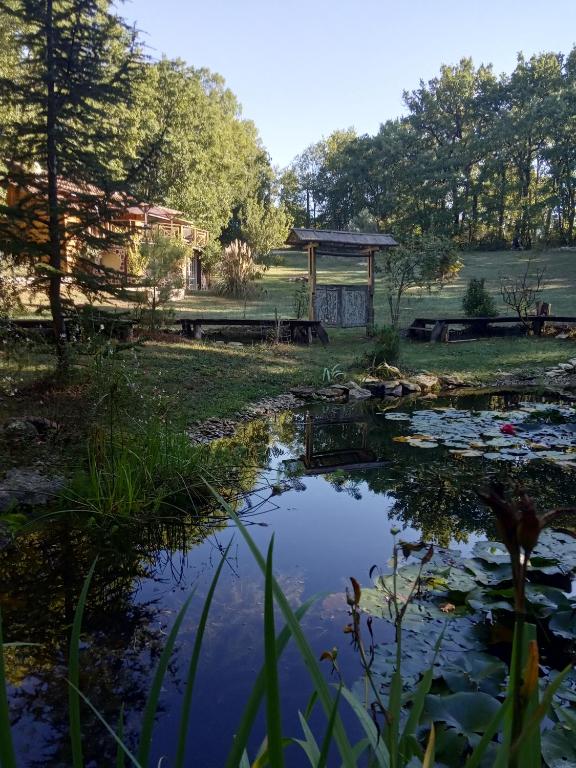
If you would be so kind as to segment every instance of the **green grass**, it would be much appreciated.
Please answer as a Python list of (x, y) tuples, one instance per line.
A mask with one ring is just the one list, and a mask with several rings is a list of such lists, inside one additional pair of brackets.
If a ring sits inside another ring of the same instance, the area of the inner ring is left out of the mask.
[[(486, 278), (486, 288), (496, 299), (498, 310), (505, 311), (499, 292), (500, 277), (520, 276), (525, 271), (528, 260), (532, 259), (534, 265), (546, 267), (544, 299), (551, 302), (553, 312), (567, 314), (576, 312), (576, 251), (557, 249), (546, 251), (520, 252), (511, 251), (468, 252), (461, 255), (464, 266), (457, 279), (440, 292), (418, 298), (414, 293), (404, 300), (401, 325), (407, 327), (415, 316), (462, 314), (461, 301), (470, 278)], [(293, 317), (293, 297), (300, 283), (290, 282), (291, 278), (307, 275), (307, 261), (303, 254), (293, 253), (285, 256), (283, 264), (271, 268), (257, 285), (260, 290), (258, 296), (246, 302), (233, 300), (200, 292), (173, 304), (175, 310), (183, 315), (241, 317), (274, 317), (275, 309), (281, 317)], [(366, 282), (366, 265), (363, 260), (332, 257), (319, 257), (317, 279), (319, 284), (362, 284)], [(375, 314), (377, 323), (384, 325), (388, 320), (384, 294), (377, 275), (375, 295)]]
[[(329, 329), (331, 343), (326, 348), (315, 342), (311, 347), (248, 342), (241, 348), (216, 343), (209, 335), (202, 343), (178, 339), (150, 341), (130, 358), (130, 375), (146, 401), (165, 395), (174, 403), (170, 412), (171, 419), (181, 426), (213, 416), (229, 416), (250, 402), (283, 392), (295, 384), (321, 384), (323, 370), (338, 364), (346, 371), (371, 347), (362, 329)], [(533, 372), (576, 355), (576, 349), (570, 341), (557, 341), (547, 338), (496, 338), (458, 344), (402, 343), (400, 365), (409, 370), (427, 370), (441, 373), (455, 371), (486, 381), (502, 371), (519, 370)], [(547, 267), (547, 287), (542, 297), (550, 301), (554, 312), (575, 313), (576, 252), (555, 250), (530, 254), (511, 251), (463, 254), (464, 267), (458, 279), (439, 293), (406, 299), (402, 320), (405, 327), (415, 315), (461, 314), (461, 298), (470, 277), (486, 277), (488, 287), (498, 300), (499, 275), (521, 274), (529, 257)], [(271, 268), (259, 283), (260, 296), (248, 302), (228, 299), (205, 292), (197, 293), (173, 304), (176, 316), (268, 317), (293, 315), (293, 297), (300, 284), (288, 280), (306, 273), (306, 258), (301, 254), (286, 255), (282, 265)], [(3, 413), (7, 416), (19, 413), (40, 413), (61, 422), (69, 415), (72, 425), (83, 408), (81, 391), (73, 387), (58, 396), (40, 397), (35, 391), (17, 398), (0, 394)], [(55, 359), (47, 355), (27, 352), (17, 361), (0, 358), (0, 386), (3, 376), (9, 375), (20, 384), (27, 384), (50, 370)], [(365, 279), (365, 266), (360, 260), (322, 257), (319, 261), (318, 280), (325, 283), (362, 283)], [(377, 280), (375, 300), (376, 322), (382, 324), (387, 321), (384, 296)]]

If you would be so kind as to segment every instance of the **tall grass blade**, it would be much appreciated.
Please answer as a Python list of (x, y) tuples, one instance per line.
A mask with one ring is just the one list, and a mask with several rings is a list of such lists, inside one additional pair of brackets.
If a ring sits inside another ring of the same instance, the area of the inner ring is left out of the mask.
[(79, 689), (79, 648), (82, 620), (88, 591), (95, 568), (97, 560), (95, 558), (85, 579), (75, 612), (70, 640), (69, 655), (69, 665), (68, 674), (70, 683), (68, 700), (69, 708), (69, 722), (72, 756), (72, 764), (74, 768), (82, 768), (83, 764), (82, 742)]
[(146, 768), (132, 753), (119, 737), (117, 734), (87, 697), (69, 680), (68, 681), (69, 686), (75, 689), (75, 693), (79, 696), (92, 711), (110, 734), (118, 746), (131, 761), (134, 767), (135, 768)]
[(124, 748), (122, 745), (124, 735), (123, 731), (124, 729), (123, 725), (124, 713), (124, 706), (122, 703), (121, 707), (118, 722), (117, 731), (119, 742), (117, 745), (116, 768), (125, 768), (125, 759), (124, 761), (125, 753)]
[(300, 723), (304, 733), (305, 739), (294, 739), (293, 741), (301, 747), (307, 756), (312, 767), (313, 768), (317, 768), (320, 757), (320, 749), (304, 715), (300, 711), (299, 714)]
[(400, 760), (400, 764), (408, 762), (415, 752), (411, 745), (416, 744), (415, 738), (416, 730), (420, 722), (424, 708), (426, 696), (430, 689), (432, 684), (434, 671), (434, 666), (443, 638), (445, 629), (441, 631), (434, 647), (434, 654), (429, 668), (424, 674), (417, 688), (410, 707), (409, 714), (400, 739), (398, 748)]
[(7, 694), (7, 690), (3, 648), (2, 621), (0, 612), (0, 765), (3, 768), (16, 768), (16, 764), (12, 738)]
[(273, 575), (272, 566), (273, 557), (274, 537), (272, 537), (267, 554), (265, 577), (264, 612), (264, 643), (266, 675), (267, 703), (266, 709), (267, 715), (268, 746), (269, 758), (274, 768), (283, 768), (284, 758), (282, 743), (282, 731), (280, 707), (280, 700), (278, 674), (278, 659), (276, 653), (275, 628), (274, 619)]
[[(306, 664), (309, 674), (316, 689), (327, 717), (329, 717), (332, 710), (333, 700), (328, 686), (313, 652), (285, 596), (276, 580), (272, 577), (273, 590), (275, 599), (286, 621), (290, 628), (301, 655)], [(264, 559), (248, 532), (236, 513), (213, 488), (209, 486), (215, 496), (235, 522), (260, 568), (265, 574), (266, 568)], [(334, 727), (334, 739), (337, 744), (345, 766), (354, 766), (354, 760), (351, 746), (339, 716), (337, 716)]]
[[(264, 664), (254, 684), (247, 703), (231, 749), (226, 761), (226, 768), (237, 768), (246, 749), (247, 742), (265, 692), (266, 680), (265, 681), (266, 668)], [(278, 658), (282, 654), (291, 636), (291, 629), (285, 625), (276, 639), (276, 653)], [(299, 622), (315, 601), (316, 597), (312, 597), (295, 611), (295, 619)]]
[(149, 694), (144, 713), (137, 756), (140, 763), (144, 766), (148, 766), (153, 727), (161, 690), (163, 682), (168, 666), (179, 630), (194, 593), (193, 591), (180, 610), (169, 634), (164, 648), (160, 657)]
[(543, 693), (542, 700), (532, 712), (530, 716), (525, 723), (522, 731), (516, 743), (513, 744), (510, 751), (511, 757), (518, 753), (530, 739), (536, 729), (539, 732), (541, 722), (550, 710), (552, 705), (552, 701), (554, 696), (566, 677), (574, 667), (570, 664), (563, 669), (547, 687)]
[(342, 687), (340, 684), (338, 691), (327, 726), (322, 745), (320, 756), (318, 761), (317, 768), (324, 768), (327, 764), (329, 752), (333, 742), (333, 731), (338, 709)]
[(304, 717), (307, 722), (310, 717), (318, 698), (318, 694), (317, 691), (313, 691), (311, 694), (304, 713)]
[[(512, 705), (512, 698), (508, 696), (493, 717), (483, 735), (465, 764), (465, 768), (478, 768), (485, 755), (486, 750), (494, 737), (498, 731), (501, 724), (507, 715)], [(499, 749), (503, 749), (502, 745)]]
[(434, 764), (435, 752), (435, 730), (434, 725), (432, 722), (428, 741), (422, 765), (422, 768), (433, 768)]
[(386, 728), (388, 739), (388, 748), (390, 756), (390, 762), (391, 768), (398, 768), (398, 754), (400, 723), (402, 704), (401, 698), (402, 694), (402, 678), (400, 668), (400, 660), (398, 660), (397, 666), (393, 674), (390, 689), (388, 708), (388, 713), (390, 721)]
[(183, 768), (184, 764), (186, 746), (191, 706), (191, 701), (200, 653), (206, 625), (215, 590), (223, 567), (226, 562), (229, 550), (232, 544), (232, 539), (224, 551), (215, 573), (205, 600), (195, 638), (193, 650), (189, 666), (180, 719), (178, 741), (175, 768)]
[(373, 751), (378, 768), (390, 768), (391, 763), (388, 749), (384, 741), (381, 737), (375, 724), (360, 701), (356, 697), (353, 693), (346, 688), (342, 688), (341, 692), (355, 713), (368, 739), (370, 745)]

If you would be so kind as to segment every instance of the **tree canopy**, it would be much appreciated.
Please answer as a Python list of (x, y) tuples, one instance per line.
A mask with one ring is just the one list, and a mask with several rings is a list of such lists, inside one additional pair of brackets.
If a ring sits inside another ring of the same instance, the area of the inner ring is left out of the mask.
[(283, 174), (282, 198), (298, 224), (343, 229), (353, 227), (358, 220), (375, 221), (381, 231), (391, 231), (400, 236), (431, 233), (446, 236), (466, 246), (500, 247), (516, 238), (527, 248), (536, 240), (552, 244), (569, 244), (575, 241), (576, 185), (576, 153), (573, 140), (576, 126), (576, 47), (569, 54), (543, 53), (527, 59), (520, 53), (513, 73), (496, 76), (491, 66), (477, 66), (467, 57), (454, 66), (442, 66), (439, 75), (404, 93), (406, 116), (384, 122), (376, 134), (357, 136), (351, 131), (338, 131), (303, 151)]

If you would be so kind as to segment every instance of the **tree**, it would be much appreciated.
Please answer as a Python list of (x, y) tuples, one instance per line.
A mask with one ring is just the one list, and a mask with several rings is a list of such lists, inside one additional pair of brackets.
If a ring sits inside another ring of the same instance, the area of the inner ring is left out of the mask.
[(544, 289), (545, 268), (540, 268), (533, 266), (532, 261), (528, 260), (523, 274), (517, 278), (508, 278), (502, 277), (500, 286), (502, 301), (515, 312), (524, 325), (528, 326), (527, 318), (531, 311), (535, 309), (539, 297)]
[(111, 10), (109, 0), (0, 0), (0, 14), (15, 26), (19, 55), (16, 69), (0, 76), (0, 101), (16, 114), (3, 146), (10, 164), (2, 180), (19, 188), (20, 196), (12, 204), (0, 207), (0, 233), (6, 249), (22, 262), (39, 266), (38, 278), (48, 295), (57, 346), (60, 370), (66, 367), (64, 304), (61, 287), (69, 253), (88, 271), (96, 266), (86, 255), (92, 249), (103, 251), (122, 239), (105, 225), (121, 192), (126, 192), (136, 167), (126, 152), (124, 123), (133, 101), (134, 85), (142, 75), (142, 58), (135, 33)]
[(255, 254), (259, 262), (266, 264), (266, 259), (272, 250), (284, 245), (293, 221), (283, 205), (260, 203), (256, 200), (251, 199), (246, 202), (244, 208), (242, 230), (242, 235)]
[(138, 189), (141, 198), (153, 202), (162, 202), (183, 212), (198, 225), (209, 230), (214, 238), (222, 236), (225, 244), (241, 235), (243, 206), (249, 201), (263, 202), (267, 197), (274, 177), (267, 154), (261, 144), (254, 123), (242, 119), (240, 106), (221, 76), (206, 69), (197, 69), (180, 60), (164, 59), (147, 67), (133, 127), (143, 164), (143, 173)]
[(174, 291), (183, 287), (183, 268), (185, 259), (190, 255), (190, 248), (185, 242), (158, 233), (153, 239), (142, 241), (139, 246), (134, 265), (137, 272), (141, 277), (138, 282), (140, 288), (144, 289), (142, 302), (147, 310), (146, 314), (147, 323), (152, 330), (156, 329), (159, 324), (159, 308), (170, 300)]
[(454, 246), (448, 239), (431, 236), (410, 239), (399, 247), (385, 251), (383, 261), (378, 265), (390, 314), (392, 328), (398, 327), (403, 301), (409, 291), (427, 291), (438, 290), (457, 275), (462, 266)]
[(494, 299), (485, 287), (485, 278), (480, 279), (472, 278), (468, 284), (467, 289), (462, 301), (462, 307), (464, 312), (467, 317), (492, 317), (497, 315), (496, 307)]

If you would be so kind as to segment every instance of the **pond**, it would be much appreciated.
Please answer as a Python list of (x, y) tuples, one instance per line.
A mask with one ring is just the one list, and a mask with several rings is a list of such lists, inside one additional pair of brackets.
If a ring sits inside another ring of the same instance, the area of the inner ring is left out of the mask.
[[(521, 481), (543, 510), (572, 501), (576, 460), (576, 418), (571, 405), (545, 403), (539, 396), (513, 392), (415, 401), (391, 408), (376, 400), (356, 405), (318, 406), (283, 415), (252, 433), (260, 441), (259, 464), (252, 472), (249, 491), (238, 494), (235, 504), (262, 552), (275, 533), (274, 570), (293, 607), (316, 593), (322, 593), (302, 624), (317, 655), (337, 645), (340, 663), (349, 686), (361, 676), (360, 663), (342, 630), (348, 620), (344, 591), (351, 576), (369, 585), (369, 569), (375, 564), (385, 569), (393, 548), (392, 527), (398, 528), (402, 539), (427, 541), (468, 551), (477, 540), (494, 536), (491, 517), (478, 500), (476, 490), (486, 478)], [(224, 548), (233, 540), (208, 623), (190, 721), (187, 764), (205, 768), (222, 766), (249, 692), (262, 662), (263, 580), (256, 563), (223, 513), (212, 510), (208, 524), (195, 514), (160, 520), (151, 525), (73, 527), (67, 517), (56, 518), (0, 552), (0, 596), (6, 640), (38, 644), (6, 651), (19, 766), (68, 766), (66, 639), (85, 574), (97, 554), (98, 560), (83, 620), (81, 689), (107, 720), (115, 726), (123, 702), (128, 738), (137, 731), (155, 665), (177, 612), (192, 589), (195, 593), (181, 629), (161, 698), (161, 710), (154, 730), (152, 764), (172, 765), (185, 675), (203, 600)], [(282, 708), (286, 734), (300, 735), (297, 712), (304, 709), (312, 687), (298, 654), (289, 644), (281, 663)], [(84, 752), (94, 766), (114, 765), (115, 751), (110, 738), (87, 708), (83, 709)], [(305, 765), (303, 756), (292, 746), (287, 759), (291, 766)], [(378, 641), (391, 636), (388, 626), (377, 626)], [(263, 735), (261, 729), (251, 742), (256, 750)]]

